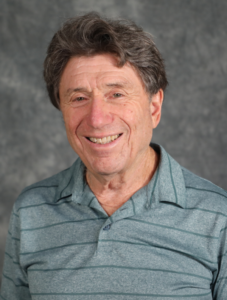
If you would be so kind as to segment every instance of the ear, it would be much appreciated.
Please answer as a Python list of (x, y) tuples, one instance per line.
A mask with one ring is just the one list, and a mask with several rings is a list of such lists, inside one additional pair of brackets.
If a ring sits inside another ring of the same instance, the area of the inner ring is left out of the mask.
[(164, 93), (162, 89), (160, 89), (156, 94), (152, 95), (150, 103), (150, 108), (152, 120), (153, 126), (153, 128), (156, 128), (160, 121), (161, 115), (161, 113), (162, 105), (164, 97)]

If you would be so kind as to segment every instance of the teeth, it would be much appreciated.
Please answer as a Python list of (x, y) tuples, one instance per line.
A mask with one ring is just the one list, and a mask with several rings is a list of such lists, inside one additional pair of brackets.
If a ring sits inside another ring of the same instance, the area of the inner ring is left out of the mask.
[(119, 133), (118, 135), (108, 136), (101, 139), (100, 138), (96, 139), (98, 138), (89, 138), (89, 140), (95, 143), (102, 144), (110, 143), (111, 142), (118, 138), (120, 135)]

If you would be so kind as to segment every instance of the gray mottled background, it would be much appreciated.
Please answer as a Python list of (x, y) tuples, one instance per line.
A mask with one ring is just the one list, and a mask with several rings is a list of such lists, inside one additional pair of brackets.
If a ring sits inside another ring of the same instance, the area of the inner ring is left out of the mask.
[(109, 17), (120, 17), (132, 19), (153, 35), (156, 43), (165, 59), (170, 84), (165, 96), (162, 120), (154, 135), (154, 141), (163, 145), (178, 162), (195, 173), (212, 181), (227, 190), (227, 75), (227, 0), (221, 0), (114, 0), (19, 0), (0, 0), (0, 150), (1, 154), (0, 169), (0, 274), (1, 272), (5, 241), (10, 212), (17, 196), (24, 187), (60, 171), (72, 164), (76, 157), (68, 144), (60, 113), (49, 104), (42, 76), (42, 66), (47, 46), (53, 34), (68, 17), (95, 10)]

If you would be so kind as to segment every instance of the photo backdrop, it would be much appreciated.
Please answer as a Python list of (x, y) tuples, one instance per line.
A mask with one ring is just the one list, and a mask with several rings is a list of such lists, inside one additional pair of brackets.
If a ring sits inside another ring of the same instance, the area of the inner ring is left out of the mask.
[(2, 266), (6, 236), (11, 209), (18, 195), (24, 187), (50, 176), (70, 166), (77, 157), (68, 144), (61, 115), (49, 102), (42, 76), (42, 66), (48, 44), (54, 33), (67, 18), (94, 10), (107, 17), (132, 19), (152, 35), (165, 60), (169, 84), (165, 96), (161, 123), (155, 131), (153, 141), (160, 144), (181, 164), (193, 172), (211, 181), (227, 190), (227, 29), (227, 0), (192, 0), (188, 1), (176, 0), (50, 0), (0, 0), (1, 7), (0, 16), (0, 126), (0, 149), (1, 153), (0, 168), (1, 183), (0, 188), (0, 275)]

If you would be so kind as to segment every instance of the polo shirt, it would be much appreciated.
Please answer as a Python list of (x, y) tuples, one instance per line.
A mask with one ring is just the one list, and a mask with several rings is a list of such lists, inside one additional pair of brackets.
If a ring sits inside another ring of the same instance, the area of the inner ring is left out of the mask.
[(39, 300), (58, 300), (87, 299), (98, 300), (179, 299), (223, 300), (227, 298), (227, 192), (208, 181), (197, 176), (182, 167), (159, 145), (150, 144), (160, 155), (160, 163), (149, 184), (136, 192), (129, 200), (110, 216), (106, 214), (84, 179), (85, 166), (79, 159), (68, 169), (52, 177), (27, 187), (18, 198), (13, 208), (6, 248), (1, 295), (2, 300), (28, 299)]

